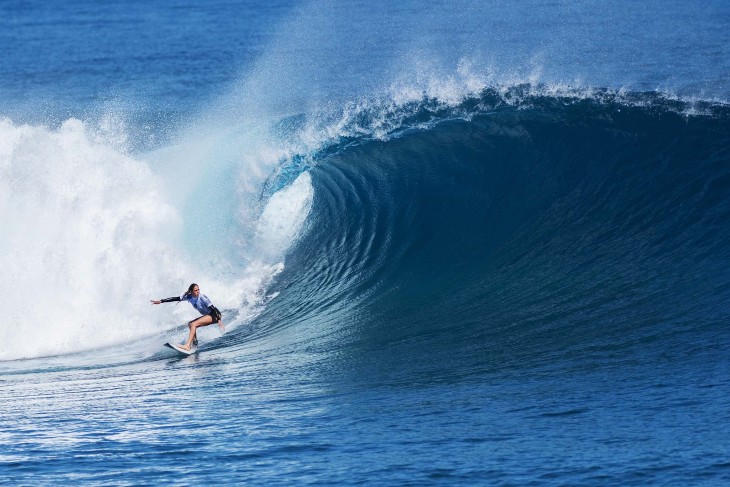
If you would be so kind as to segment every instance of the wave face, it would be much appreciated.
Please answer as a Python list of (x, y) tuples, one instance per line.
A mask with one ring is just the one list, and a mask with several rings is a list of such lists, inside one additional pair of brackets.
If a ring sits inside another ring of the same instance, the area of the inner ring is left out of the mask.
[(383, 369), (429, 379), (539, 366), (565, 367), (572, 361), (587, 367), (626, 354), (637, 354), (650, 361), (666, 355), (676, 358), (714, 346), (710, 337), (728, 339), (724, 327), (730, 290), (729, 254), (730, 228), (730, 111), (724, 106), (711, 107), (706, 115), (687, 116), (687, 106), (646, 94), (633, 94), (631, 103), (614, 98), (529, 95), (510, 105), (490, 91), (440, 112), (424, 102), (412, 111), (409, 126), (383, 137), (349, 138), (324, 152), (311, 172), (316, 195), (308, 234), (292, 253), (283, 278), (287, 288), (266, 312), (282, 321), (312, 321), (312, 333), (332, 338), (331, 348), (351, 347)]

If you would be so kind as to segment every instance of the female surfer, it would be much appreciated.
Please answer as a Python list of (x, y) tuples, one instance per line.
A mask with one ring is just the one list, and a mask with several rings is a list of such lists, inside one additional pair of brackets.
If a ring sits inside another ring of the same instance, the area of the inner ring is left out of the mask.
[(197, 339), (196, 332), (197, 328), (209, 325), (214, 323), (218, 323), (221, 331), (224, 331), (224, 325), (221, 319), (221, 313), (211, 302), (209, 298), (201, 293), (198, 285), (194, 283), (189, 286), (187, 292), (180, 297), (172, 297), (159, 300), (151, 300), (151, 303), (157, 305), (165, 302), (184, 301), (188, 301), (196, 310), (200, 312), (203, 316), (189, 322), (188, 325), (190, 331), (189, 336), (185, 344), (179, 347), (189, 351), (193, 344), (197, 346)]

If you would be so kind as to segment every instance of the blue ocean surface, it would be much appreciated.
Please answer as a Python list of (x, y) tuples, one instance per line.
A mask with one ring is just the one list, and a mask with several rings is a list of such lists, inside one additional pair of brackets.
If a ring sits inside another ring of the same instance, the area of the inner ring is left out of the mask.
[[(0, 1), (0, 273), (5, 311), (0, 321), (0, 481), (4, 485), (730, 485), (730, 4), (726, 2), (469, 1), (397, 2), (131, 0), (123, 2)], [(199, 314), (186, 303), (152, 306), (149, 301), (182, 294), (194, 281), (223, 313), (225, 333), (213, 325), (199, 330), (199, 352), (184, 358), (162, 344), (186, 339), (188, 322)]]

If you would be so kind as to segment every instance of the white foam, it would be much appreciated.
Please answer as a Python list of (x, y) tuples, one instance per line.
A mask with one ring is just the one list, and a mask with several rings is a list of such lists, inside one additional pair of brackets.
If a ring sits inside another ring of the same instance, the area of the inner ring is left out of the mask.
[(83, 122), (71, 118), (56, 129), (39, 126), (17, 126), (6, 119), (0, 123), (0, 273), (3, 277), (4, 312), (0, 322), (0, 341), (6, 345), (5, 359), (32, 357), (76, 351), (118, 342), (151, 332), (155, 325), (154, 313), (149, 312), (148, 298), (188, 273), (169, 244), (169, 236), (175, 233), (180, 221), (177, 211), (164, 201), (158, 191), (159, 181), (145, 163), (123, 154), (110, 146), (94, 141)]
[(298, 177), (293, 183), (274, 194), (267, 203), (260, 217), (256, 227), (256, 233), (255, 248), (260, 258), (266, 261), (275, 261), (283, 258), (283, 254), (299, 236), (304, 224), (311, 209), (314, 192), (310, 174), (306, 172)]
[[(150, 306), (149, 300), (181, 294), (190, 282), (196, 281), (220, 309), (237, 311), (232, 327), (256, 317), (272, 297), (267, 290), (275, 277), (283, 270), (286, 251), (300, 235), (312, 205), (313, 189), (310, 174), (302, 174), (291, 184), (272, 195), (260, 212), (249, 213), (250, 245), (245, 248), (247, 265), (230, 276), (188, 261), (180, 236), (185, 216), (179, 209), (187, 198), (197, 198), (195, 189), (183, 188), (172, 195), (169, 182), (157, 175), (147, 161), (127, 155), (119, 146), (125, 139), (123, 134), (114, 134), (115, 126), (108, 118), (106, 125), (90, 128), (80, 120), (70, 119), (57, 128), (13, 124), (10, 120), (0, 120), (0, 274), (3, 278), (4, 313), (0, 319), (0, 341), (7, 345), (3, 359), (32, 358), (80, 351), (137, 340), (140, 336), (159, 334), (195, 317), (197, 313), (188, 305)], [(247, 195), (256, 194), (270, 167), (291, 155), (290, 149), (262, 144), (244, 158), (246, 178), (238, 181)]]

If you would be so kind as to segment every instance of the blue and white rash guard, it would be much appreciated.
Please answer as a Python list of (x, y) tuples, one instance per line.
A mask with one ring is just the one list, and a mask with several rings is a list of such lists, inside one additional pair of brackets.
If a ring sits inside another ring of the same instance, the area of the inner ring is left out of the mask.
[(185, 300), (186, 300), (197, 310), (203, 315), (210, 314), (213, 309), (213, 306), (209, 298), (205, 294), (200, 294), (199, 297), (188, 296)]
[(203, 315), (207, 315), (216, 309), (212, 304), (209, 298), (205, 294), (200, 294), (197, 298), (192, 296), (182, 297), (173, 297), (162, 299), (161, 302), (186, 301), (190, 303), (193, 307)]

